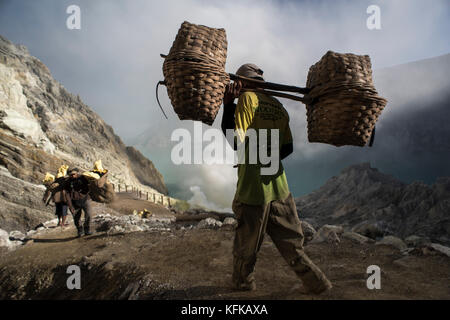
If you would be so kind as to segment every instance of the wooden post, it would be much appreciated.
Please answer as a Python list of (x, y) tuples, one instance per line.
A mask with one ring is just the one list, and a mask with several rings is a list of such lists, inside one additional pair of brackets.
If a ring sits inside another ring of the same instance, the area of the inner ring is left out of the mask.
[(147, 195), (146, 198), (148, 202), (149, 199), (149, 193), (147, 191)]
[(161, 195), (161, 202), (162, 206), (164, 203), (164, 199), (162, 193)]
[(141, 199), (142, 193), (140, 189), (139, 192), (139, 199)]
[(170, 197), (168, 197), (168, 205), (169, 209), (171, 206), (170, 201)]
[(157, 194), (153, 193), (153, 202), (156, 203), (156, 195)]

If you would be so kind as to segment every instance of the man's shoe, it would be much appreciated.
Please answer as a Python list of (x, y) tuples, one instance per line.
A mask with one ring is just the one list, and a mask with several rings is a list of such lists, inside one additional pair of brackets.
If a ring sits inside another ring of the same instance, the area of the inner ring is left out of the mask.
[(254, 281), (249, 282), (237, 283), (235, 282), (233, 283), (234, 289), (241, 291), (252, 291), (256, 290), (256, 282)]
[(89, 231), (85, 231), (84, 235), (85, 233), (85, 237), (86, 236), (92, 235), (93, 233)]
[(307, 293), (317, 294), (318, 295), (330, 290), (332, 287), (332, 286), (331, 282), (327, 279), (322, 279), (322, 281), (318, 283), (314, 286), (309, 286), (311, 287), (305, 286), (307, 290)]

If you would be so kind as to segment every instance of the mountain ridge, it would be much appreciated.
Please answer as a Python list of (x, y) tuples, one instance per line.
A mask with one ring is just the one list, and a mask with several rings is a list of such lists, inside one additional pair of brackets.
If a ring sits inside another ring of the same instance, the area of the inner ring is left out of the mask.
[[(70, 93), (57, 81), (52, 76), (49, 69), (37, 58), (30, 55), (26, 47), (14, 44), (0, 35), (0, 165), (6, 168), (9, 174), (24, 181), (37, 185), (41, 184), (46, 172), (55, 172), (62, 163), (85, 170), (92, 169), (94, 161), (101, 159), (104, 167), (109, 170), (109, 180), (115, 184), (124, 184), (136, 186), (145, 191), (164, 194), (168, 193), (163, 177), (150, 160), (132, 147), (127, 147), (110, 126), (77, 96)], [(0, 202), (3, 208), (8, 208), (9, 212), (2, 212), (0, 227), (9, 226), (19, 228), (24, 223), (20, 217), (24, 211), (17, 206), (17, 198), (13, 204), (9, 190), (0, 190)], [(34, 200), (28, 203), (23, 200), (20, 205), (31, 210), (38, 205)], [(40, 219), (37, 213), (30, 221), (26, 222), (28, 227)], [(31, 192), (39, 199), (39, 189), (31, 188)], [(2, 179), (8, 180), (7, 174), (1, 171)], [(43, 212), (49, 212), (47, 208), (38, 208)]]
[(416, 181), (409, 184), (403, 183), (390, 175), (384, 174), (370, 166), (370, 162), (347, 167), (340, 174), (329, 179), (322, 187), (307, 195), (295, 199), (300, 218), (308, 221), (315, 225), (333, 224), (342, 225), (349, 230), (357, 230), (361, 232), (361, 228), (375, 226), (378, 230), (380, 235), (394, 235), (404, 238), (413, 235), (425, 237), (446, 244), (450, 243), (450, 215), (450, 177), (437, 178), (434, 184), (428, 185), (420, 181)]

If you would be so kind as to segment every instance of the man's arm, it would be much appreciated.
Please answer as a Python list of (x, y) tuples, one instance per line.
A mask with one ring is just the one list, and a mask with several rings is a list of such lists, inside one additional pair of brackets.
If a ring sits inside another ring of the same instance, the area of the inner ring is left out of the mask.
[(47, 201), (48, 201), (51, 195), (50, 187), (47, 187), (47, 188), (44, 194), (42, 199), (43, 203), (47, 205)]
[(72, 200), (70, 194), (65, 190), (63, 190), (63, 197), (65, 198), (65, 202), (67, 203), (69, 209), (73, 216), (74, 214), (75, 216), (75, 210), (73, 206)]
[[(226, 138), (227, 134), (226, 132), (229, 128), (229, 130), (234, 130), (235, 128), (235, 116), (236, 104), (232, 102), (227, 105), (224, 105), (224, 109), (221, 126), (223, 134)], [(229, 144), (233, 147), (234, 150), (237, 150), (237, 147), (235, 142), (233, 146), (232, 142), (227, 140)]]
[(67, 204), (69, 209), (73, 216), (75, 214), (75, 210), (73, 206), (71, 195), (71, 187), (68, 179), (63, 182), (62, 193), (63, 191), (63, 198)]
[(289, 124), (287, 121), (283, 136), (282, 146), (280, 150), (280, 160), (284, 159), (288, 156), (293, 153), (293, 139), (291, 130)]
[[(239, 80), (231, 84), (228, 84), (225, 90), (223, 101), (224, 109), (221, 126), (223, 134), (226, 136), (227, 129), (235, 130), (235, 115), (236, 105), (234, 101), (239, 95), (242, 88), (242, 84)], [(235, 150), (237, 150), (236, 142), (232, 147)], [(230, 144), (231, 146), (231, 142), (227, 140)]]
[(282, 145), (280, 152), (280, 160), (282, 160), (284, 159), (288, 156), (293, 153), (293, 143), (290, 143)]

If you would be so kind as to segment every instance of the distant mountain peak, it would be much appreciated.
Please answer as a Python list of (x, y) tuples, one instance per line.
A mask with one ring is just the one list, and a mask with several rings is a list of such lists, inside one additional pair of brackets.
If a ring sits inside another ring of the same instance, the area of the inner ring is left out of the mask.
[(407, 185), (391, 176), (372, 168), (368, 162), (351, 166), (341, 171), (339, 175), (328, 180), (321, 188), (310, 194), (297, 198), (296, 202), (300, 218), (305, 218), (317, 225), (332, 224), (344, 225), (348, 230), (362, 223), (370, 223), (379, 227), (384, 234), (393, 234), (403, 237), (416, 234), (445, 243), (450, 243), (450, 220), (448, 216), (450, 209), (450, 178), (440, 178), (431, 186), (419, 181)]
[(387, 183), (398, 186), (404, 184), (395, 178), (391, 175), (385, 174), (380, 172), (377, 168), (373, 168), (369, 162), (362, 162), (364, 163), (356, 164), (352, 165), (342, 170), (340, 174), (336, 177), (334, 177), (327, 181), (321, 189), (326, 189), (333, 186), (344, 184), (349, 185), (356, 185), (360, 188), (371, 188), (374, 184), (379, 183)]

